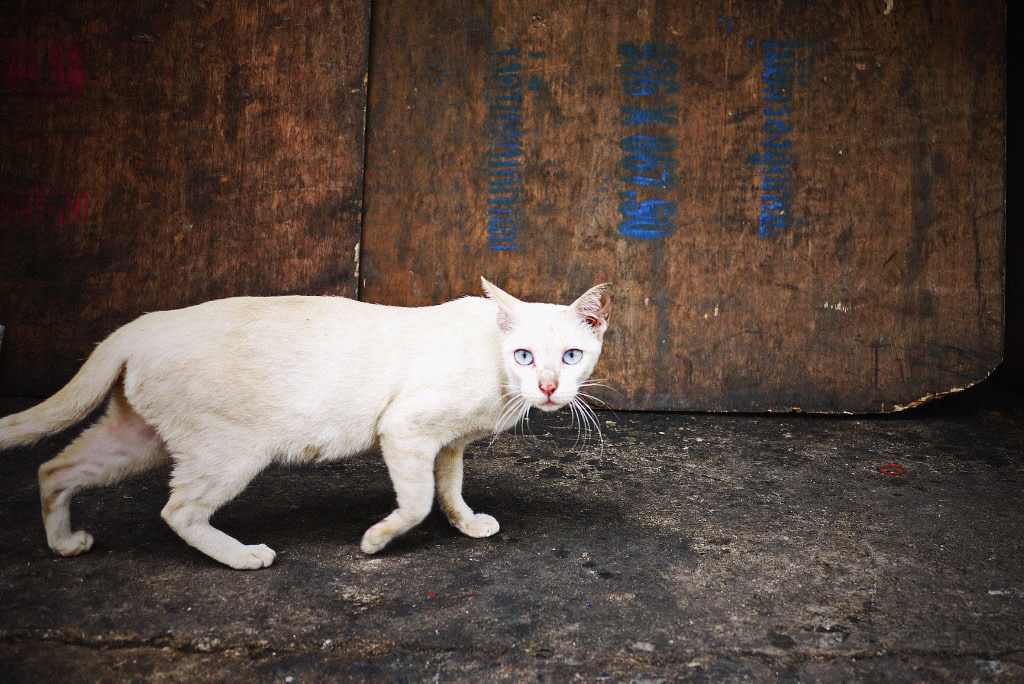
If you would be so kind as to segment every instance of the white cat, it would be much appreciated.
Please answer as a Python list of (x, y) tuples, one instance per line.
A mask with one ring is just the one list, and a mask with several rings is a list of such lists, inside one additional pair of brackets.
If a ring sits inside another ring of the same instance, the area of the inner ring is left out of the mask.
[(276, 553), (265, 545), (245, 545), (209, 524), (210, 515), (243, 490), (252, 478), (272, 462), (327, 462), (380, 447), (397, 495), (398, 508), (363, 534), (361, 549), (371, 555), (426, 518), (435, 495), (452, 525), (472, 538), (496, 534), (498, 522), (487, 514), (475, 514), (462, 499), (463, 449), (469, 442), (513, 427), (533, 407), (550, 412), (574, 401), (598, 360), (609, 315), (607, 285), (594, 287), (569, 306), (522, 302), (483, 279), (486, 298), (467, 297), (433, 307), (405, 308), (368, 304), (338, 297), (228, 298), (178, 310), (147, 314), (119, 329), (97, 347), (71, 382), (39, 406), (0, 420), (0, 450), (33, 442), (77, 423), (109, 397), (107, 415), (38, 471), (48, 545), (59, 555), (76, 555), (92, 548), (91, 534), (71, 530), (69, 508), (75, 490), (114, 482), (173, 458), (172, 495), (160, 515), (189, 545), (235, 569), (269, 567)]

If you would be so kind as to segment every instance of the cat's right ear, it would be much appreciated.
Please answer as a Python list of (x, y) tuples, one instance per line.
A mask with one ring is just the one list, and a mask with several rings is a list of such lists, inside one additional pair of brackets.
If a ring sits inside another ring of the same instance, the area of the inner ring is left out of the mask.
[(514, 326), (515, 318), (515, 314), (519, 300), (505, 292), (482, 277), (481, 276), (482, 287), (487, 297), (498, 305), (498, 312), (497, 321), (500, 329), (504, 332), (510, 331)]
[(609, 313), (611, 300), (610, 295), (611, 284), (605, 283), (593, 287), (576, 300), (571, 307), (593, 331), (599, 340), (603, 339), (604, 332), (607, 330), (609, 322)]

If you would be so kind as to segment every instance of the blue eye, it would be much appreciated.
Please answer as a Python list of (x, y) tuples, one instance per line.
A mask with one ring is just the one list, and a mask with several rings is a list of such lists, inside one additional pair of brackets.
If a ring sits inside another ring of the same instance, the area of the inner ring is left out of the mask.
[(583, 356), (583, 352), (578, 349), (570, 349), (563, 354), (563, 362), (568, 365), (574, 365), (580, 362)]
[(530, 351), (523, 349), (519, 349), (514, 352), (514, 358), (519, 365), (528, 366), (533, 363), (533, 356)]

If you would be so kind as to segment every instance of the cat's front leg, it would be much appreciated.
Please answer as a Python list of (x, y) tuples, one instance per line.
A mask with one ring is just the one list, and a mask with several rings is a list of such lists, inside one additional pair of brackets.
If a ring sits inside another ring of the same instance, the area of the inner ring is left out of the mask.
[(381, 550), (391, 541), (421, 522), (430, 512), (434, 495), (434, 482), (433, 465), (438, 447), (428, 441), (394, 439), (382, 435), (381, 449), (396, 495), (398, 506), (391, 514), (368, 529), (362, 539), (361, 548), (364, 553), (372, 554)]
[(491, 536), (499, 531), (499, 522), (488, 514), (475, 514), (465, 502), (462, 496), (463, 468), (463, 446), (443, 448), (438, 455), (434, 466), (439, 502), (449, 521), (454, 527), (470, 537), (481, 538)]

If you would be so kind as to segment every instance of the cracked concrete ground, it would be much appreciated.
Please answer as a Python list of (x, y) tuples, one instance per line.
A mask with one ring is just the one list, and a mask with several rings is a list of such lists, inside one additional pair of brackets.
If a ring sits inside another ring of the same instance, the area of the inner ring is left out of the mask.
[[(392, 509), (393, 496), (378, 454), (324, 467), (271, 469), (217, 515), (215, 523), (247, 543), (265, 542), (279, 553), (275, 565), (262, 571), (233, 572), (186, 546), (158, 517), (167, 495), (167, 469), (116, 486), (79, 495), (73, 508), (75, 524), (96, 534), (94, 551), (76, 558), (57, 558), (45, 547), (35, 472), (70, 436), (0, 455), (4, 494), (0, 510), (0, 681), (22, 681), (381, 681), (786, 681), (1024, 681), (1024, 403), (986, 386), (890, 418), (600, 413), (605, 442), (574, 449), (568, 415), (533, 419), (533, 438), (508, 435), (470, 449), (465, 490), (469, 504), (500, 519), (502, 531), (490, 540), (461, 537), (438, 512), (379, 556), (366, 557), (357, 550), (362, 531)], [(887, 463), (906, 468), (900, 475), (878, 472)]]

